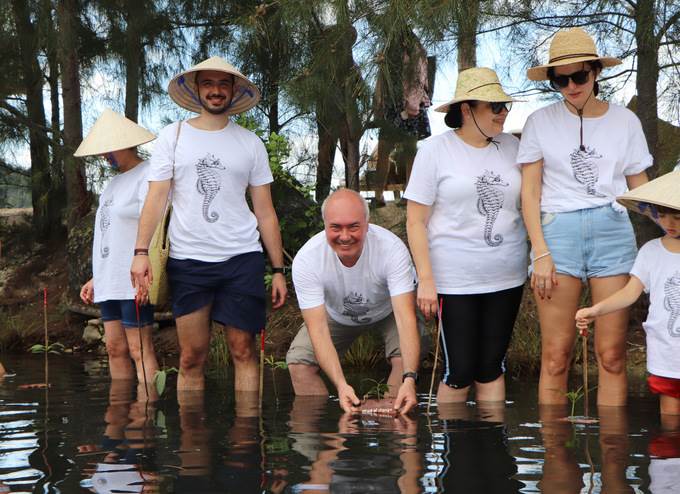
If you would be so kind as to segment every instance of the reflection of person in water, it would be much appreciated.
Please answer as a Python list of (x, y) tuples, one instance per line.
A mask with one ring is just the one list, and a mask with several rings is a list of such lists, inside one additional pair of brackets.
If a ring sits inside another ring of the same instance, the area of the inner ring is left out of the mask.
[(650, 480), (649, 491), (655, 494), (677, 494), (680, 483), (680, 415), (661, 414), (661, 432), (654, 437), (650, 442), (648, 450), (650, 456), (649, 473)]
[(517, 467), (513, 456), (509, 454), (507, 444), (507, 435), (504, 423), (504, 405), (478, 403), (477, 408), (472, 408), (463, 403), (445, 403), (439, 405), (439, 415), (443, 424), (443, 451), (440, 452), (443, 465), (438, 481), (441, 492), (452, 493), (466, 493), (503, 494), (517, 492), (524, 487), (523, 483), (513, 478), (517, 473)]
[(262, 492), (262, 464), (261, 441), (258, 418), (258, 394), (254, 392), (236, 392), (236, 415), (223, 443), (225, 452), (215, 464), (214, 444), (211, 438), (213, 432), (206, 422), (203, 393), (189, 392), (180, 392), (178, 396), (181, 433), (178, 453), (181, 469), (175, 483), (175, 492), (208, 493), (218, 492), (239, 493)]
[[(292, 449), (307, 458), (310, 463), (308, 480), (293, 485), (292, 492), (319, 493), (352, 493), (385, 492), (415, 493), (422, 491), (419, 480), (423, 472), (422, 456), (417, 450), (417, 423), (406, 415), (395, 417), (375, 417), (365, 420), (343, 413), (338, 422), (338, 433), (319, 433), (319, 422), (325, 415), (326, 399), (316, 396), (296, 396), (290, 416), (290, 427), (295, 439)], [(369, 445), (374, 454), (366, 455)], [(357, 450), (364, 451), (364, 456), (357, 456)]]
[[(579, 462), (584, 465), (592, 461), (594, 469), (600, 468), (599, 481), (601, 485), (601, 492), (614, 492), (618, 493), (633, 492), (626, 478), (629, 454), (628, 421), (626, 410), (622, 408), (605, 406), (598, 407), (599, 425), (599, 447), (601, 458), (592, 457), (597, 448), (589, 443), (588, 432), (580, 431), (576, 442), (573, 423), (563, 420), (568, 414), (567, 406), (559, 405), (544, 405), (539, 407), (539, 414), (542, 425), (541, 433), (545, 450), (544, 458), (543, 473), (539, 486), (543, 492), (556, 493), (579, 493), (584, 487), (584, 471), (579, 467)], [(573, 443), (577, 446), (567, 446)], [(592, 489), (593, 485), (585, 487)]]
[[(125, 380), (113, 380), (110, 388), (109, 403), (104, 417), (106, 424), (101, 450), (106, 453), (102, 461), (82, 471), (92, 476), (89, 480), (85, 480), (80, 484), (99, 494), (118, 492), (145, 493), (158, 491), (158, 477), (154, 472), (154, 423), (155, 409), (145, 398), (143, 384), (139, 385), (137, 400), (133, 401), (131, 397), (133, 381)], [(79, 453), (91, 453), (98, 450), (97, 446), (89, 445), (78, 446)]]

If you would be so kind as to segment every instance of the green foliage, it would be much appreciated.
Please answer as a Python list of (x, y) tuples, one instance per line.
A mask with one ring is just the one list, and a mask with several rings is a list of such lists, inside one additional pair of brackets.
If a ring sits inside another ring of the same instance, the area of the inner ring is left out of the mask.
[(383, 355), (381, 342), (378, 336), (372, 332), (364, 333), (358, 337), (345, 354), (343, 358), (344, 363), (358, 369), (370, 369), (375, 367), (380, 361)]
[(273, 354), (271, 354), (265, 358), (266, 365), (270, 366), (273, 371), (277, 369), (285, 370), (289, 369), (285, 360), (277, 360)]
[(28, 351), (35, 354), (44, 353), (56, 354), (59, 355), (65, 350), (65, 346), (58, 342), (47, 344), (47, 348), (44, 344), (36, 344), (30, 347)]
[(301, 246), (314, 234), (323, 229), (323, 223), (321, 219), (320, 206), (312, 200), (314, 186), (301, 184), (285, 167), (290, 154), (290, 145), (286, 137), (275, 133), (267, 134), (252, 116), (240, 115), (235, 119), (238, 124), (256, 133), (264, 142), (267, 151), (274, 182), (271, 189), (273, 202), (277, 212), (284, 248), (290, 255), (294, 256)]
[(382, 380), (378, 381), (370, 378), (366, 378), (361, 381), (363, 389), (365, 383), (367, 383), (369, 387), (363, 394), (363, 400), (366, 400), (370, 398), (373, 398), (377, 400), (382, 400), (387, 393), (389, 393), (389, 385)]
[(166, 388), (166, 384), (168, 375), (174, 373), (178, 373), (178, 369), (174, 367), (169, 368), (164, 368), (160, 369), (155, 372), (153, 380), (153, 384), (156, 388), (158, 395), (162, 396)]

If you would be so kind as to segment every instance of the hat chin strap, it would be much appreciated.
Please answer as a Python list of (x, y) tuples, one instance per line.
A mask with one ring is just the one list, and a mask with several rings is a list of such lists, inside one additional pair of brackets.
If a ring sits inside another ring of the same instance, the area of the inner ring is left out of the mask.
[(579, 148), (581, 151), (585, 151), (585, 147), (583, 143), (583, 110), (594, 93), (594, 85), (589, 94), (588, 97), (581, 108), (578, 108), (572, 103), (565, 98), (564, 101), (573, 107), (576, 111), (579, 117), (580, 123), (580, 143)]
[(495, 140), (494, 139), (494, 138), (487, 135), (485, 133), (480, 127), (476, 121), (472, 107), (470, 107), (470, 113), (472, 117), (474, 123), (480, 133), (485, 137), (487, 142), (495, 145), (498, 150), (499, 148), (499, 142)]

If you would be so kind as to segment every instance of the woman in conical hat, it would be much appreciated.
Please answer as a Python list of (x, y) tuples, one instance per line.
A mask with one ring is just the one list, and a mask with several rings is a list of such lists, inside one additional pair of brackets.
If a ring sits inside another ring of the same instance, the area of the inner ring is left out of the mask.
[(514, 136), (501, 132), (513, 100), (503, 89), (495, 72), (488, 68), (470, 68), (459, 73), (454, 98), (435, 110), (446, 114), (445, 121), (453, 130), (426, 140), (418, 150), (404, 198), (408, 199), (407, 224), (409, 243), (419, 279), (417, 298), (419, 308), (428, 319), (440, 311), (445, 369), (436, 398), (441, 402), (467, 402), (470, 388), (474, 386), (477, 401), (502, 402), (505, 398), (505, 357), (526, 278), (527, 253), (525, 232), (518, 207), (521, 178), (515, 159), (519, 141)]
[[(539, 385), (539, 404), (566, 404), (567, 379), (575, 337), (574, 316), (582, 293), (582, 283), (588, 282), (594, 302), (601, 300), (625, 285), (636, 255), (636, 241), (628, 215), (615, 202), (616, 196), (647, 181), (645, 170), (653, 164), (639, 120), (629, 109), (598, 99), (599, 87), (597, 80), (603, 69), (620, 64), (618, 59), (599, 55), (591, 37), (581, 27), (558, 31), (550, 44), (548, 63), (528, 69), (529, 80), (546, 81), (563, 98), (533, 113), (528, 119), (524, 128), (517, 161), (522, 164), (522, 211), (531, 242), (531, 284), (537, 304), (541, 327), (542, 361)], [(627, 310), (596, 319), (595, 348), (599, 372), (598, 405), (624, 405), (626, 400), (625, 339), (628, 316)]]
[[(104, 327), (111, 379), (133, 379), (136, 375), (140, 383), (152, 383), (154, 375), (158, 368), (151, 335), (153, 320), (153, 307), (149, 305), (140, 306), (138, 315), (134, 300), (135, 294), (130, 278), (128, 267), (132, 261), (138, 221), (148, 185), (146, 177), (148, 164), (138, 156), (136, 147), (155, 139), (155, 135), (123, 116), (106, 108), (74, 154), (78, 157), (91, 156), (102, 156), (118, 173), (107, 184), (100, 197), (95, 223), (92, 258), (93, 277), (81, 289), (80, 298), (87, 304), (96, 303), (100, 306)], [(131, 364), (131, 359), (135, 363), (136, 371)]]

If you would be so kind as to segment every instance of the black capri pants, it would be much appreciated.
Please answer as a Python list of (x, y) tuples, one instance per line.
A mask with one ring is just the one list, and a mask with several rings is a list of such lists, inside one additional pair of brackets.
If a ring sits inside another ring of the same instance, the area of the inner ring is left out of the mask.
[(467, 387), (474, 382), (487, 383), (494, 381), (505, 372), (505, 357), (511, 338), (513, 328), (522, 297), (523, 285), (517, 287), (490, 293), (463, 295), (439, 294), (442, 305), (442, 329), (441, 340), (444, 362), (444, 373), (442, 381), (450, 387), (458, 389)]

